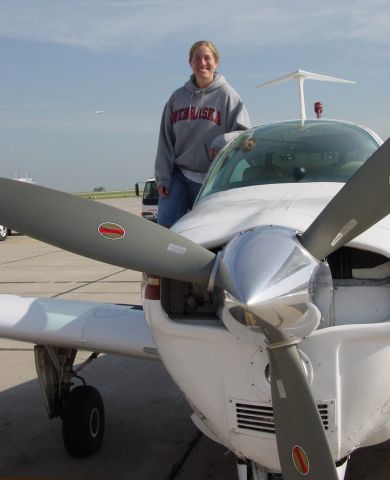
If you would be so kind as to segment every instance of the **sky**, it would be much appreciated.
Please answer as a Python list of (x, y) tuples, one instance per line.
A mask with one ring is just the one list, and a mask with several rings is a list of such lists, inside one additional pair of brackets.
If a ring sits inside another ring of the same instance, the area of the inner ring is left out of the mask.
[(257, 89), (256, 85), (300, 69), (356, 81), (355, 85), (305, 81), (305, 94), (308, 117), (314, 116), (313, 103), (322, 100), (325, 118), (337, 118), (365, 125), (385, 139), (390, 136), (390, 34), (390, 2), (386, 0), (329, 0), (321, 2), (316, 0), (196, 0), (0, 0), (0, 176), (11, 178), (29, 173), (42, 185), (69, 192), (90, 191), (102, 185), (107, 191), (134, 188), (134, 183), (152, 177), (162, 110), (171, 93), (189, 78), (188, 51), (194, 42), (203, 39), (214, 41), (220, 51), (221, 61), (218, 70), (239, 93), (249, 112), (253, 125), (299, 117), (298, 86), (293, 82)]

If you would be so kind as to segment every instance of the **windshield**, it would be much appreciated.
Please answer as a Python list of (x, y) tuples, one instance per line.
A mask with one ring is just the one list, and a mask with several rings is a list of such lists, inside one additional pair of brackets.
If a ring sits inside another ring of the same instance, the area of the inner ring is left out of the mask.
[(152, 181), (150, 181), (146, 182), (145, 187), (143, 193), (143, 200), (158, 200), (159, 196), (156, 183), (153, 179)]
[(225, 148), (211, 170), (199, 194), (199, 198), (221, 191), (254, 185), (281, 183), (312, 182), (346, 182), (353, 174), (372, 154), (378, 147), (378, 143), (370, 133), (361, 127), (343, 122), (319, 120), (310, 120), (301, 125), (301, 121), (291, 121), (256, 127), (241, 134)]

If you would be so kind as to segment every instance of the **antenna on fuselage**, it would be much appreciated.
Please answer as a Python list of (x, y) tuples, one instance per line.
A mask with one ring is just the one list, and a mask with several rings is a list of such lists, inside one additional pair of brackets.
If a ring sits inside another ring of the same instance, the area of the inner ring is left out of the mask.
[(298, 70), (289, 74), (267, 82), (258, 85), (254, 88), (259, 88), (286, 82), (292, 80), (297, 80), (299, 85), (300, 108), (302, 125), (306, 119), (306, 115), (304, 94), (304, 90), (303, 86), (306, 79), (322, 81), (336, 82), (341, 83), (357, 83), (354, 81), (352, 81), (329, 76), (313, 73), (302, 70)]

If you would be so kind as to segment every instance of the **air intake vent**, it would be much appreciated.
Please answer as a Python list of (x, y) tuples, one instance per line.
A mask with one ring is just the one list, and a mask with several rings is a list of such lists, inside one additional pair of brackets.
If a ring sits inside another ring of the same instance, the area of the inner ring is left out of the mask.
[[(273, 413), (273, 407), (267, 404), (240, 402), (235, 401), (235, 411), (236, 427), (234, 430), (269, 433), (271, 434), (275, 434), (274, 418)], [(333, 424), (330, 419), (329, 405), (333, 406), (333, 402), (322, 402), (317, 405), (325, 431), (329, 430), (331, 424)]]
[(236, 403), (236, 416), (238, 428), (243, 429), (259, 431), (271, 433), (275, 433), (273, 411), (273, 407), (262, 405), (257, 405), (242, 403)]
[(317, 404), (317, 407), (319, 411), (325, 431), (327, 431), (329, 428), (329, 418), (328, 405), (326, 404)]

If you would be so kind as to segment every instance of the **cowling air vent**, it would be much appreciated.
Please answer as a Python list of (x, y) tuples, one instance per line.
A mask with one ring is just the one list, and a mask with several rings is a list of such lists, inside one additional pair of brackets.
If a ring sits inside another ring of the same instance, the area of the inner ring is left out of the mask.
[(239, 429), (244, 429), (264, 432), (275, 433), (273, 410), (272, 407), (264, 405), (255, 405), (243, 403), (236, 403), (236, 415), (237, 425)]
[[(234, 401), (230, 403), (235, 405), (235, 422), (236, 426), (233, 431), (241, 432), (246, 431), (247, 434), (258, 432), (273, 434), (275, 434), (274, 418), (272, 405), (268, 404), (252, 403)], [(322, 402), (317, 404), (325, 431), (333, 430), (334, 424), (334, 401)]]

